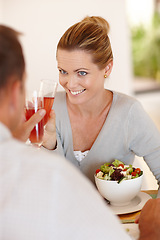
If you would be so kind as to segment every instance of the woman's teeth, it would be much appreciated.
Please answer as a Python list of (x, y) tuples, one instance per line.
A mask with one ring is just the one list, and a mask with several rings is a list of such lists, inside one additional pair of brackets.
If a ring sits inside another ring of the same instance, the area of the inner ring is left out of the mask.
[(86, 90), (84, 88), (83, 90), (75, 91), (71, 91), (70, 89), (71, 94), (73, 95), (77, 95), (83, 92), (84, 91)]

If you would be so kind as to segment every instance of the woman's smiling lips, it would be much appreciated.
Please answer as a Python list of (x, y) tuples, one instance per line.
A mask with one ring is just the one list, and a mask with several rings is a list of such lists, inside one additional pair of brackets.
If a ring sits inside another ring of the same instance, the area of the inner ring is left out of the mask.
[(72, 95), (76, 95), (80, 94), (86, 90), (87, 89), (83, 89), (81, 90), (75, 91), (69, 90), (69, 91)]

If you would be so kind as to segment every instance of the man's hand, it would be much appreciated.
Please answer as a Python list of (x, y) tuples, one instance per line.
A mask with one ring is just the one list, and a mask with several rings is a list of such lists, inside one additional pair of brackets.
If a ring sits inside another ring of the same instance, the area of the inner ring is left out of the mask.
[(45, 116), (46, 112), (44, 109), (40, 109), (42, 110), (37, 111), (28, 121), (21, 123), (19, 127), (15, 130), (12, 133), (13, 136), (18, 139), (24, 142), (26, 142), (29, 137), (30, 134), (36, 124), (41, 121), (44, 116)]
[(139, 222), (140, 236), (139, 240), (159, 240), (160, 238), (160, 198), (156, 198), (158, 199), (150, 199), (145, 205), (142, 210), (139, 218)]

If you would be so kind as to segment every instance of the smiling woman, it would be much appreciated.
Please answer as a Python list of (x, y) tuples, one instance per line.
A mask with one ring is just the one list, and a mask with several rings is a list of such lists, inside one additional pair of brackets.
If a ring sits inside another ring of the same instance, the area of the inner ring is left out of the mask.
[[(112, 162), (114, 158), (122, 161), (127, 165), (132, 164), (134, 159), (135, 155), (142, 156), (153, 172), (158, 181), (160, 181), (160, 135), (156, 128), (137, 100), (121, 93), (104, 88), (104, 83), (106, 79), (111, 73), (113, 64), (113, 56), (110, 41), (108, 35), (109, 25), (107, 21), (101, 17), (92, 16), (94, 17), (87, 17), (70, 27), (61, 38), (57, 47), (57, 60), (59, 72), (59, 81), (65, 91), (57, 93), (54, 104), (54, 108), (56, 116), (57, 147), (56, 151), (64, 156), (81, 170), (93, 183), (95, 170), (106, 162)], [(54, 141), (53, 146), (56, 146)]]
[[(82, 104), (83, 102), (86, 106), (87, 102), (89, 103), (88, 107), (92, 107), (94, 99), (97, 101), (97, 100), (94, 96), (101, 94), (103, 90), (105, 95), (104, 86), (104, 81), (105, 69), (100, 70), (97, 64), (93, 63), (92, 56), (91, 54), (83, 50), (75, 50), (73, 51), (58, 49), (57, 54), (57, 58), (59, 73), (59, 81), (60, 83), (67, 93), (67, 97), (71, 102), (74, 101), (79, 101), (76, 103)], [(112, 63), (107, 64), (107, 69), (109, 68), (109, 64), (111, 68), (112, 67)], [(76, 95), (76, 99), (72, 97)], [(92, 102), (87, 100), (88, 98), (88, 100), (92, 99)]]
[[(71, 123), (73, 141), (74, 151), (86, 151), (91, 148), (103, 125), (110, 108), (112, 100), (112, 93), (104, 89), (105, 74), (109, 74), (108, 70), (111, 70), (112, 66), (112, 58), (105, 68), (101, 69), (98, 65), (94, 63), (93, 59), (93, 55), (89, 52), (84, 50), (65, 50), (61, 48), (57, 50), (57, 57), (58, 67), (60, 72), (59, 77), (59, 81), (62, 86), (65, 90), (67, 94), (66, 96), (67, 106)], [(88, 133), (86, 136), (86, 129)], [(94, 132), (92, 131), (94, 126)]]

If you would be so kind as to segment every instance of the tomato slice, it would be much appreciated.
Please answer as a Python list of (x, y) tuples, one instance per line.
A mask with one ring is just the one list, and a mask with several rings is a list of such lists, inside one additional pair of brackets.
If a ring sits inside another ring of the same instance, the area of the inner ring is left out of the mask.
[(96, 172), (96, 174), (100, 172), (100, 169), (97, 169)]
[(140, 168), (136, 168), (135, 171), (138, 175), (139, 174), (141, 173), (141, 169)]
[(132, 176), (136, 176), (137, 173), (135, 171), (131, 173)]
[(124, 164), (118, 164), (120, 165), (118, 167), (122, 166), (120, 167), (124, 168)]

